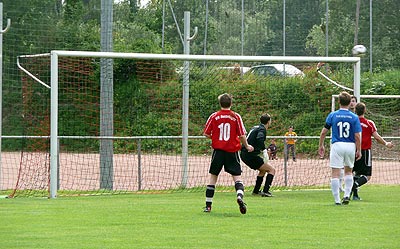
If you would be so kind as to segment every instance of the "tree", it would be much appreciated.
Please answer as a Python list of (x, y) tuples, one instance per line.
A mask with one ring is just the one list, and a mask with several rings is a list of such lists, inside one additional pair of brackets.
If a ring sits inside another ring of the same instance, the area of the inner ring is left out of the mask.
[(358, 44), (358, 38), (359, 26), (360, 10), (361, 0), (357, 0), (356, 8), (355, 21), (355, 25), (354, 42), (354, 46)]

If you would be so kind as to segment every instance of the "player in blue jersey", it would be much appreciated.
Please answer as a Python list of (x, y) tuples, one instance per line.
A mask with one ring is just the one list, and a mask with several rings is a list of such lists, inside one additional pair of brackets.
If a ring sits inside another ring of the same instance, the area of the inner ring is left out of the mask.
[[(331, 189), (336, 205), (349, 204), (351, 191), (353, 184), (353, 179), (352, 170), (355, 160), (359, 160), (361, 157), (361, 132), (362, 130), (358, 116), (349, 110), (349, 106), (351, 99), (351, 95), (346, 92), (341, 92), (339, 95), (339, 101), (340, 109), (331, 113), (327, 116), (325, 124), (321, 131), (319, 143), (319, 154), (322, 159), (325, 153), (324, 140), (329, 130), (331, 129), (330, 166), (332, 170), (331, 177)], [(340, 201), (340, 183), (339, 178), (341, 169), (344, 168), (344, 185), (345, 183), (344, 196), (341, 203)]]

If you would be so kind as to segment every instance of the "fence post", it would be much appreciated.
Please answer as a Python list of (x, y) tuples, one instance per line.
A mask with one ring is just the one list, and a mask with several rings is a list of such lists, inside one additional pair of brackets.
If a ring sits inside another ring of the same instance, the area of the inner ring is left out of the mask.
[[(183, 80), (183, 93), (182, 116), (182, 161), (183, 169), (181, 187), (185, 188), (187, 184), (188, 172), (188, 133), (189, 95), (189, 61), (184, 61)], [(190, 38), (190, 12), (185, 10), (184, 15), (184, 54), (189, 56), (190, 52), (190, 41), (194, 39), (197, 35), (197, 27), (195, 27), (195, 31), (194, 35)]]
[(3, 24), (3, 4), (4, 3), (0, 2), (0, 30), (1, 28), (0, 33), (0, 180), (1, 178), (1, 172), (2, 162), (1, 158), (2, 134), (2, 79), (3, 71), (2, 73), (3, 57), (3, 34), (8, 31), (9, 27), (10, 27), (11, 23), (10, 19), (7, 19), (7, 25), (5, 29), (3, 29), (2, 30)]
[(142, 176), (141, 159), (141, 140), (139, 137), (137, 146), (138, 162), (138, 191), (141, 191), (142, 189), (142, 181), (141, 174)]

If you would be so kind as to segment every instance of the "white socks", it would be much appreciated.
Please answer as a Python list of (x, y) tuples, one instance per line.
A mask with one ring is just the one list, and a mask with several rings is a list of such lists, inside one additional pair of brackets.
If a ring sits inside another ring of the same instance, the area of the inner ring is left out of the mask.
[[(339, 178), (332, 178), (331, 181), (331, 188), (335, 203), (339, 203), (341, 202), (340, 197), (340, 182)], [(353, 184), (353, 176), (351, 175), (345, 175), (344, 178), (345, 189), (344, 190), (344, 197), (350, 197), (351, 192)]]
[(345, 175), (344, 177), (345, 189), (344, 189), (345, 191), (344, 196), (346, 197), (350, 197), (351, 192), (353, 185), (353, 176), (351, 175)]
[(339, 178), (332, 178), (331, 181), (331, 187), (332, 193), (336, 204), (337, 203), (341, 203), (340, 196), (340, 192), (339, 190), (340, 186), (340, 182)]

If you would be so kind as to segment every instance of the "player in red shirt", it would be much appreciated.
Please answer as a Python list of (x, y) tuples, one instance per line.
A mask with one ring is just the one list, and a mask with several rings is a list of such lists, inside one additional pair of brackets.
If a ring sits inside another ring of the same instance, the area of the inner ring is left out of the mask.
[(372, 154), (371, 150), (372, 142), (372, 136), (376, 139), (378, 143), (384, 145), (388, 148), (391, 148), (395, 145), (391, 142), (387, 142), (382, 138), (378, 132), (374, 122), (365, 118), (364, 115), (366, 111), (366, 107), (364, 103), (360, 102), (355, 107), (355, 112), (358, 116), (361, 124), (362, 130), (362, 135), (361, 150), (362, 156), (360, 160), (356, 161), (353, 168), (354, 178), (354, 182), (352, 190), (353, 196), (353, 200), (362, 200), (358, 195), (358, 188), (367, 183), (371, 179), (372, 171)]
[(239, 153), (241, 142), (248, 151), (254, 151), (253, 147), (247, 143), (246, 136), (246, 130), (239, 114), (231, 110), (232, 98), (229, 94), (225, 93), (218, 97), (221, 108), (222, 109), (212, 114), (211, 114), (206, 123), (204, 130), (204, 135), (212, 140), (212, 146), (213, 150), (212, 154), (212, 158), (209, 170), (210, 176), (210, 180), (206, 190), (206, 206), (203, 212), (210, 212), (215, 191), (215, 186), (217, 182), (219, 173), (221, 172), (222, 168), (231, 175), (235, 183), (235, 188), (237, 196), (237, 201), (241, 213), (245, 214), (247, 210), (246, 205), (243, 200), (244, 194), (244, 186), (241, 177), (241, 169)]

